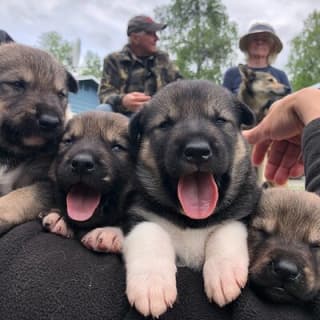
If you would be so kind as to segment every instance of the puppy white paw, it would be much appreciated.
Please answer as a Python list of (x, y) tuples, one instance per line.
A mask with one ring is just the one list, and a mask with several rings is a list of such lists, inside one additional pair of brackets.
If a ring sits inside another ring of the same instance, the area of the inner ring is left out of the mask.
[(86, 234), (81, 240), (82, 244), (89, 249), (95, 251), (99, 252), (103, 252), (120, 253), (122, 249), (124, 238), (123, 234), (120, 228), (112, 227), (105, 227), (99, 228), (94, 229)]
[(127, 279), (127, 287), (126, 291), (129, 302), (134, 307), (142, 314), (146, 317), (150, 315), (153, 317), (157, 318), (162, 314), (166, 312), (168, 308), (171, 308), (176, 300), (177, 296), (177, 292), (175, 274), (175, 269), (163, 267), (161, 271), (157, 266), (155, 271), (150, 271), (152, 270), (128, 274)]
[(72, 229), (68, 227), (68, 226), (62, 215), (54, 211), (53, 211), (39, 217), (42, 219), (42, 227), (52, 233), (68, 238), (72, 238), (74, 234), (73, 233)]
[(176, 277), (175, 253), (169, 236), (165, 230), (160, 226), (151, 222), (142, 222), (136, 226), (127, 236), (124, 243), (123, 253), (126, 265), (127, 279), (126, 292), (130, 304), (136, 308), (139, 312), (145, 316), (151, 316), (157, 318), (173, 305), (177, 298)]
[(214, 300), (213, 301), (221, 307), (231, 302), (237, 298), (240, 294), (242, 289), (246, 285), (248, 274), (248, 259), (243, 258), (239, 256), (238, 259), (225, 259), (221, 261), (216, 261), (216, 259), (210, 259), (205, 262), (203, 269), (204, 282), (205, 290), (207, 296), (210, 301)]
[(213, 300), (220, 306), (224, 306), (237, 298), (240, 294), (247, 281), (248, 274), (249, 256), (247, 245), (247, 230), (245, 225), (238, 221), (231, 220), (220, 225), (211, 235), (207, 242), (206, 249), (206, 256), (203, 268), (203, 272), (205, 291), (210, 301)]

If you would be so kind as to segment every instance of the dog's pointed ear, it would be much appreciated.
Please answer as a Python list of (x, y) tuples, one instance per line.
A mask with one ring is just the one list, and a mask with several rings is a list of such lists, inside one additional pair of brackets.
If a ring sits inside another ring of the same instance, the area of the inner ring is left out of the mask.
[(240, 101), (235, 95), (234, 97), (234, 104), (238, 111), (240, 116), (240, 124), (243, 124), (248, 126), (252, 126), (256, 124), (256, 118), (255, 114), (248, 105), (245, 104), (241, 102)]
[(134, 116), (130, 119), (129, 128), (129, 137), (131, 146), (135, 149), (138, 149), (140, 144), (142, 134), (144, 129), (142, 124), (143, 122), (142, 120), (144, 116), (143, 113), (144, 110), (142, 110), (133, 115)]
[(242, 64), (239, 64), (238, 66), (240, 74), (242, 79), (249, 82), (250, 81), (254, 80), (255, 76), (255, 72), (251, 70), (246, 66)]
[(73, 93), (77, 93), (79, 88), (78, 86), (78, 82), (71, 73), (66, 70), (67, 78), (67, 86), (69, 91)]

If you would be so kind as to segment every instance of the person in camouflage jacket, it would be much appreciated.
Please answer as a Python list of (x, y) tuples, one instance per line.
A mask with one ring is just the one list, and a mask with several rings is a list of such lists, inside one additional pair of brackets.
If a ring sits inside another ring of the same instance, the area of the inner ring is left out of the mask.
[(170, 60), (168, 54), (157, 49), (156, 44), (158, 40), (156, 32), (164, 29), (167, 25), (154, 22), (151, 18), (144, 16), (137, 16), (129, 20), (127, 32), (129, 38), (129, 42), (121, 51), (110, 54), (104, 59), (104, 64), (102, 77), (99, 89), (99, 95), (100, 103), (106, 105), (110, 105), (113, 111), (129, 115), (141, 109), (144, 103), (148, 101), (158, 90), (167, 84), (176, 80), (182, 78), (177, 68)]

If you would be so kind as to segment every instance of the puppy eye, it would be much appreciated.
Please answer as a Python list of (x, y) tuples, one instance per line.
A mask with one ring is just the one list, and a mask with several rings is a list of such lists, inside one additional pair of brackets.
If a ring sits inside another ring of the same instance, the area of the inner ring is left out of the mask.
[(127, 149), (127, 148), (120, 144), (116, 143), (114, 144), (113, 144), (111, 148), (113, 152), (115, 152), (126, 151)]
[(215, 117), (217, 118), (213, 118), (215, 119), (213, 120), (216, 125), (222, 125), (226, 123), (227, 121), (225, 118), (221, 117)]
[(73, 143), (74, 139), (70, 137), (66, 138), (65, 137), (62, 141), (62, 144), (66, 146), (71, 145)]
[(9, 82), (8, 84), (16, 91), (20, 92), (25, 90), (26, 88), (26, 82), (22, 80), (16, 80), (18, 81)]
[(67, 96), (67, 95), (64, 91), (60, 90), (57, 94), (59, 98), (66, 98)]
[(254, 232), (255, 232), (260, 236), (264, 238), (268, 238), (271, 234), (271, 233), (264, 229), (260, 228), (253, 227)]
[(171, 127), (172, 127), (173, 123), (171, 120), (166, 120), (162, 122), (158, 125), (158, 128), (163, 129), (167, 129)]
[(311, 249), (320, 249), (320, 242), (312, 242), (314, 243), (310, 243), (309, 245)]

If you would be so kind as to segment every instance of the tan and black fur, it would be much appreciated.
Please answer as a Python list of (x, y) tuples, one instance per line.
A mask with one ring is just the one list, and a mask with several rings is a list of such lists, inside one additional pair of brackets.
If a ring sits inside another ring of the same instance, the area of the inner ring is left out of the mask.
[(249, 278), (252, 285), (263, 295), (276, 302), (285, 302), (298, 303), (312, 300), (320, 289), (320, 198), (315, 194), (306, 191), (290, 190), (283, 188), (272, 188), (264, 190), (256, 213), (252, 217), (249, 227), (248, 243), (250, 258)]
[[(160, 90), (152, 99), (130, 122), (129, 130), (136, 156), (137, 195), (128, 215), (142, 222), (136, 224), (126, 237), (124, 245), (124, 254), (127, 270), (127, 293), (129, 301), (143, 314), (157, 317), (173, 304), (176, 298), (175, 275), (175, 256), (179, 264), (203, 271), (205, 291), (209, 299), (222, 306), (234, 299), (240, 292), (240, 288), (246, 280), (247, 249), (241, 244), (246, 243), (246, 231), (240, 220), (251, 213), (259, 197), (255, 173), (250, 163), (249, 148), (240, 131), (241, 124), (251, 125), (254, 121), (254, 116), (250, 109), (238, 101), (227, 90), (208, 81), (200, 80), (183, 80), (172, 83)], [(206, 193), (208, 187), (201, 184), (204, 177), (214, 179), (217, 189), (209, 199), (218, 196), (217, 204), (209, 209), (206, 216), (196, 214), (185, 201), (183, 188), (188, 185), (187, 181), (192, 181), (192, 188), (199, 189), (198, 193)], [(164, 293), (157, 296), (156, 292)]]
[[(251, 110), (255, 113), (256, 119), (256, 124), (262, 121), (269, 109), (272, 103), (277, 100), (286, 95), (290, 92), (290, 88), (280, 82), (273, 76), (269, 73), (266, 72), (254, 71), (239, 63), (239, 69), (242, 79), (238, 93), (239, 100), (251, 108)], [(270, 181), (265, 181), (264, 174), (265, 161), (257, 169), (257, 175), (258, 181), (264, 188), (274, 186), (274, 183)], [(247, 129), (248, 125), (243, 127)]]
[[(53, 213), (45, 216), (42, 224), (50, 231), (67, 237), (74, 235), (81, 238), (91, 230), (100, 227), (123, 226), (123, 219), (128, 199), (132, 186), (130, 182), (133, 171), (133, 165), (129, 149), (128, 118), (118, 113), (99, 111), (89, 111), (74, 116), (68, 123), (59, 147), (59, 150), (50, 170), (50, 176), (54, 184), (57, 202), (58, 215)], [(100, 229), (99, 234), (93, 233), (83, 239), (85, 245), (96, 251), (117, 251), (122, 245), (121, 241), (117, 243), (117, 248), (111, 248), (114, 244), (108, 243), (103, 234), (108, 233)], [(77, 212), (77, 217), (73, 216), (70, 205), (84, 205), (92, 194), (100, 198), (96, 205), (96, 209), (89, 209), (90, 215), (83, 219)], [(100, 241), (93, 236), (100, 237)], [(59, 220), (62, 215), (63, 221)]]
[(241, 76), (242, 80), (239, 87), (238, 96), (239, 100), (249, 106), (255, 114), (257, 123), (259, 123), (264, 117), (268, 111), (272, 103), (273, 102), (288, 94), (290, 92), (290, 88), (285, 85), (281, 83), (272, 75), (270, 73), (258, 71), (254, 71), (246, 67), (245, 65), (239, 64), (239, 69)]
[(69, 91), (77, 92), (77, 83), (69, 72), (49, 54), (41, 50), (18, 44), (5, 44), (0, 47), (0, 196), (0, 229), (4, 231), (12, 226), (34, 218), (51, 202), (50, 192), (44, 192), (48, 188), (47, 181), (48, 168), (55, 153), (64, 128), (65, 121), (68, 105), (67, 97)]

